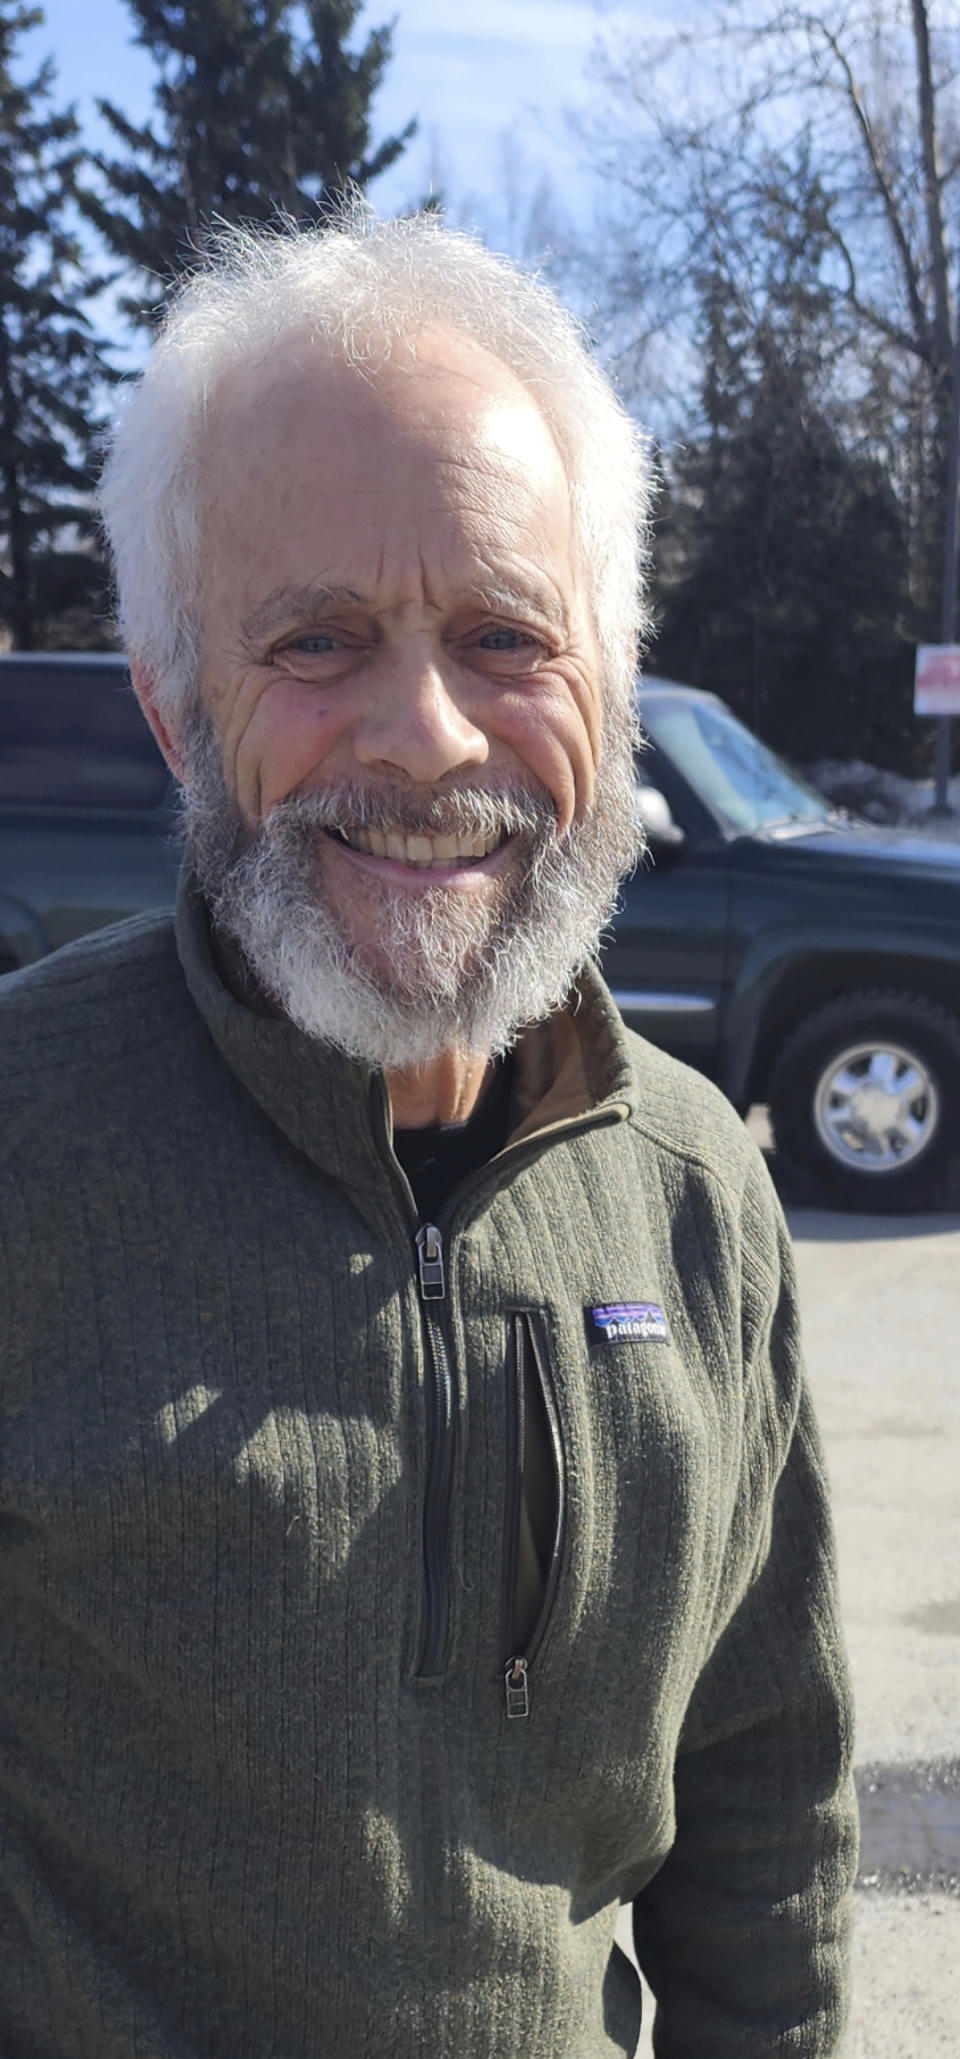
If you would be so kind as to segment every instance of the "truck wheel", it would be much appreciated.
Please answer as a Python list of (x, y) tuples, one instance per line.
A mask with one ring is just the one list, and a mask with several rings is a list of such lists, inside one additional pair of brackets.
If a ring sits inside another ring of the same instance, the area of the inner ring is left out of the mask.
[(770, 1115), (776, 1145), (786, 1164), (811, 1177), (827, 1204), (877, 1213), (916, 1211), (960, 1204), (960, 1017), (923, 997), (892, 991), (863, 989), (825, 1004), (798, 1026), (781, 1049), (769, 1086)]

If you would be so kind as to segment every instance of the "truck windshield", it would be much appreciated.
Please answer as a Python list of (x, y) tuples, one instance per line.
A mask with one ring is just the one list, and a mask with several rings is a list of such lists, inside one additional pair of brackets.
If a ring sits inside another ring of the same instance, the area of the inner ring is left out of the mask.
[(654, 689), (641, 689), (639, 703), (641, 724), (726, 827), (738, 831), (755, 831), (782, 823), (827, 821), (834, 813), (829, 802), (774, 754), (720, 702), (711, 698), (658, 695)]

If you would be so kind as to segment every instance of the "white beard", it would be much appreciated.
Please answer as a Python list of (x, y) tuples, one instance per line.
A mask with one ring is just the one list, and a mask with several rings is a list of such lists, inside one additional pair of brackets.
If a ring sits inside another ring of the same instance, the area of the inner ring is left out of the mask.
[[(634, 806), (634, 723), (628, 709), (608, 714), (598, 768), (596, 802), (586, 819), (558, 838), (553, 805), (544, 789), (445, 787), (428, 796), (407, 785), (335, 788), (279, 803), (256, 832), (250, 832), (227, 788), (215, 734), (205, 714), (194, 715), (186, 741), (190, 775), (182, 791), (183, 840), (216, 925), (235, 940), (264, 994), (303, 1032), (387, 1073), (424, 1066), (451, 1050), (489, 1059), (509, 1050), (523, 1026), (544, 1019), (562, 1004), (615, 908), (618, 885), (643, 848)], [(480, 896), (440, 886), (413, 895), (367, 880), (364, 892), (378, 897), (375, 953), (352, 941), (322, 898), (314, 847), (327, 830), (365, 822), (378, 827), (474, 835), (506, 831), (516, 839), (498, 892)]]

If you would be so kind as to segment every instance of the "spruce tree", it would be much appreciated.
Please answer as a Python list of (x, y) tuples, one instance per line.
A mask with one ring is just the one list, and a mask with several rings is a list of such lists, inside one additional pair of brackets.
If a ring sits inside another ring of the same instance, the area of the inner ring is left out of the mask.
[(824, 755), (854, 755), (901, 767), (919, 748), (911, 704), (912, 652), (904, 522), (887, 472), (857, 439), (856, 409), (837, 410), (829, 392), (835, 333), (830, 302), (821, 280), (825, 196), (801, 163), (794, 211), (767, 223), (765, 275), (749, 296), (735, 286), (718, 251), (701, 276), (702, 427), (679, 454), (674, 469), (670, 532), (662, 547), (661, 629), (653, 660), (659, 670), (719, 692), (766, 740), (802, 763)]
[[(112, 102), (101, 100), (97, 105), (124, 149), (121, 158), (96, 157), (102, 190), (86, 194), (84, 208), (112, 251), (145, 281), (146, 290), (121, 303), (134, 321), (152, 321), (165, 289), (210, 221), (266, 222), (283, 212), (302, 221), (349, 185), (363, 188), (396, 160), (415, 131), (414, 123), (372, 148), (371, 104), (391, 56), (391, 29), (372, 30), (359, 50), (348, 43), (361, 10), (358, 0), (310, 0), (299, 10), (288, 0), (205, 0), (201, 7), (178, 0), (127, 0), (139, 29), (135, 40), (151, 51), (158, 64), (154, 119), (137, 129)], [(306, 19), (306, 38), (296, 36), (296, 15)]]
[(15, 83), (10, 70), (19, 37), (42, 22), (42, 11), (4, 1), (0, 6), (0, 615), (14, 647), (23, 649), (63, 640), (103, 641), (106, 575), (94, 543), (92, 447), (99, 387), (111, 376), (81, 302), (100, 282), (84, 277), (81, 249), (64, 221), (81, 160), (73, 112), (50, 110), (54, 68), (48, 59), (26, 84)]

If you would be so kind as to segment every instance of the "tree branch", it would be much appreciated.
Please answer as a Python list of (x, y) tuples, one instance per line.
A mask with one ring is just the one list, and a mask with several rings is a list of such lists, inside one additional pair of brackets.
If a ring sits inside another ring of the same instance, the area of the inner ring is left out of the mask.
[(929, 346), (892, 321), (877, 309), (862, 301), (859, 295), (855, 262), (846, 242), (836, 225), (831, 222), (829, 232), (832, 246), (843, 261), (848, 277), (848, 284), (844, 296), (846, 303), (859, 318), (903, 351), (928, 365), (932, 362)]
[(915, 331), (914, 352), (931, 362), (933, 355), (929, 321), (923, 298), (921, 283), (892, 184), (882, 158), (878, 142), (854, 75), (852, 66), (835, 33), (821, 16), (807, 15), (803, 24), (808, 31), (820, 36), (832, 53), (843, 75), (846, 96), (865, 149), (873, 179), (900, 261)]

